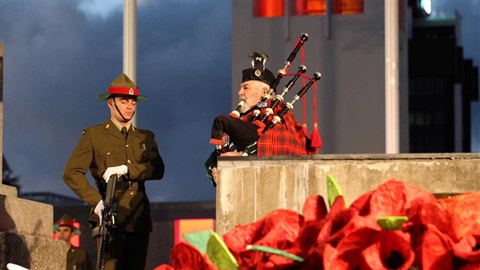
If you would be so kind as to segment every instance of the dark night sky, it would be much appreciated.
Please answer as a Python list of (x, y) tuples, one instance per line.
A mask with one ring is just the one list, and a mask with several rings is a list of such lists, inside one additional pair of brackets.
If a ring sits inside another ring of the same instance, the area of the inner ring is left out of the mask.
[[(101, 123), (109, 118), (109, 111), (105, 103), (97, 100), (97, 95), (106, 91), (111, 81), (122, 73), (123, 39), (123, 1), (0, 0), (0, 42), (4, 42), (4, 154), (15, 176), (20, 177), (21, 192), (36, 192), (47, 191), (77, 197), (62, 181), (63, 169), (84, 128)], [(199, 201), (215, 199), (215, 191), (205, 176), (204, 163), (213, 149), (209, 142), (211, 125), (215, 115), (231, 112), (231, 1), (217, 0), (161, 1), (139, 1), (137, 13), (137, 82), (141, 94), (149, 97), (148, 101), (138, 104), (136, 126), (154, 131), (166, 166), (166, 172), (163, 181), (152, 181), (146, 184), (151, 201)]]

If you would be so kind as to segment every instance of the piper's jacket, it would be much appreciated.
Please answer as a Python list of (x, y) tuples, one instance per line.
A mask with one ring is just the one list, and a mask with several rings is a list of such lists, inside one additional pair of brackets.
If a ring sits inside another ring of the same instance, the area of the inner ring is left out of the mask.
[[(103, 124), (87, 128), (83, 133), (65, 168), (63, 178), (66, 184), (84, 201), (92, 207), (90, 221), (92, 228), (96, 226), (99, 220), (98, 216), (92, 210), (105, 195), (106, 184), (102, 176), (108, 167), (123, 165), (128, 166), (128, 173), (124, 180), (138, 183), (138, 190), (125, 189), (121, 190), (116, 190), (115, 195), (116, 200), (119, 205), (119, 210), (117, 216), (117, 229), (132, 232), (152, 232), (152, 225), (149, 201), (145, 191), (145, 180), (162, 179), (165, 166), (158, 149), (154, 134), (150, 131), (131, 127), (126, 140), (112, 121), (108, 120)], [(86, 176), (88, 169), (94, 178), (97, 188), (91, 185)]]

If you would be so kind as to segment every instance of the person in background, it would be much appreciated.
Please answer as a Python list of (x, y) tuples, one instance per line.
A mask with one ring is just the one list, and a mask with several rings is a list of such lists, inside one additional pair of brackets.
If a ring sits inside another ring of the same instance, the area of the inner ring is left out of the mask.
[[(112, 230), (105, 265), (105, 269), (144, 269), (146, 263), (149, 235), (152, 230), (152, 223), (149, 200), (145, 188), (145, 180), (159, 180), (163, 178), (165, 167), (163, 160), (160, 155), (154, 133), (148, 130), (138, 128), (132, 125), (132, 119), (135, 113), (137, 103), (148, 98), (139, 94), (138, 88), (127, 75), (122, 74), (111, 83), (107, 93), (101, 94), (97, 98), (105, 101), (110, 111), (110, 118), (102, 124), (90, 127), (84, 130), (80, 139), (65, 167), (63, 178), (65, 183), (84, 201), (92, 208), (90, 223), (93, 230), (100, 225), (106, 190), (107, 181), (115, 174), (123, 180), (116, 184), (115, 201), (118, 205), (118, 212), (116, 216), (116, 229)], [(88, 169), (95, 180), (96, 188), (91, 185), (86, 177)]]
[(54, 232), (56, 233), (57, 239), (61, 241), (65, 241), (68, 248), (66, 259), (66, 270), (94, 270), (93, 264), (91, 259), (87, 251), (80, 247), (76, 247), (71, 244), (71, 238), (75, 235), (80, 233), (79, 228), (75, 227), (75, 219), (68, 214), (64, 214), (54, 225)]

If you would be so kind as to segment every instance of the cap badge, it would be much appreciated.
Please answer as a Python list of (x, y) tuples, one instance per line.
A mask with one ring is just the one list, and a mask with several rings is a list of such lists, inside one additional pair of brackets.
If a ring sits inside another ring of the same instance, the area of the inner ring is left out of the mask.
[(257, 69), (256, 71), (255, 69), (255, 76), (260, 77), (261, 73), (261, 71)]
[(129, 95), (133, 95), (134, 93), (134, 92), (133, 88), (130, 88), (129, 91)]

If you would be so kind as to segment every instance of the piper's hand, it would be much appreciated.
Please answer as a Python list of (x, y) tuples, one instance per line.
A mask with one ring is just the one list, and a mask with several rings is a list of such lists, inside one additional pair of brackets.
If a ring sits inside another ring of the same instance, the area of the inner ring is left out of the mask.
[(213, 180), (215, 183), (216, 185), (217, 183), (218, 171), (217, 167), (213, 167), (215, 168), (212, 168), (212, 176)]
[(99, 220), (100, 220), (99, 224), (102, 224), (102, 211), (104, 208), (104, 204), (102, 199), (96, 206), (94, 210), (94, 213), (98, 215), (99, 216)]
[(227, 152), (220, 155), (222, 156), (242, 156), (243, 152), (237, 151), (231, 151), (233, 152)]
[(128, 167), (125, 165), (121, 165), (119, 166), (111, 167), (107, 168), (107, 169), (103, 175), (104, 180), (108, 183), (109, 180), (111, 176), (116, 174), (118, 176), (126, 175), (128, 172)]

